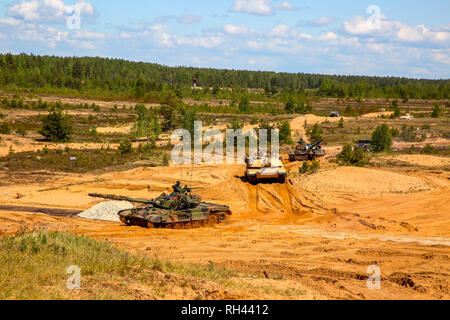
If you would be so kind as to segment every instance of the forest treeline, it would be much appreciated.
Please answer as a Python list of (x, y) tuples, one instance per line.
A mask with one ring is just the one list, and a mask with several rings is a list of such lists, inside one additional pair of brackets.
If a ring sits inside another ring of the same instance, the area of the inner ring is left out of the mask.
[[(50, 93), (99, 98), (134, 99), (146, 102), (160, 102), (166, 96), (175, 94), (180, 98), (192, 98), (198, 100), (215, 98), (220, 99), (235, 99), (235, 93), (245, 94), (247, 88), (264, 90), (249, 91), (250, 98), (257, 100), (275, 101), (288, 99), (289, 94), (344, 98), (396, 98), (405, 100), (410, 99), (449, 99), (450, 79), (434, 80), (382, 77), (323, 75), (299, 73), (281, 73), (261, 71), (231, 70), (185, 67), (170, 67), (153, 63), (133, 62), (124, 60), (93, 57), (66, 57), (42, 56), (23, 54), (15, 55), (9, 54), (0, 54), (0, 88), (7, 91), (18, 91), (42, 93)], [(198, 84), (204, 90), (191, 90), (193, 77), (198, 78)]]

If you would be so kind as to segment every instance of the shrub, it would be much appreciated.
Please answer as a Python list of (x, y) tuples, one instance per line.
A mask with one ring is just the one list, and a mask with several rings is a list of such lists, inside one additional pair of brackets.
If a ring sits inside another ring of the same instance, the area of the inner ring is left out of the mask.
[(260, 136), (261, 135), (260, 130), (266, 130), (267, 132), (267, 141), (270, 142), (271, 142), (271, 134), (273, 129), (275, 129), (275, 127), (265, 120), (261, 120), (261, 121), (258, 128), (257, 129), (258, 136)]
[(295, 105), (295, 103), (292, 97), (290, 96), (285, 106), (285, 109), (286, 113), (290, 113), (290, 114), (294, 113)]
[(344, 128), (344, 118), (340, 118), (339, 122), (338, 123), (338, 128)]
[(316, 123), (312, 128), (307, 130), (307, 134), (310, 138), (311, 141), (317, 141), (322, 139), (322, 137), (323, 129)]
[(47, 140), (57, 142), (62, 142), (69, 141), (73, 131), (72, 121), (70, 116), (63, 114), (61, 109), (55, 107), (49, 114), (41, 118), (42, 128), (39, 133), (43, 135)]
[(16, 131), (17, 133), (18, 134), (22, 136), (23, 137), (25, 137), (27, 132), (26, 128), (25, 127), (21, 125), (21, 126), (18, 127)]
[(377, 127), (373, 133), (372, 136), (371, 146), (373, 151), (378, 152), (386, 151), (390, 151), (393, 142), (392, 140), (392, 136), (391, 131), (386, 124)]
[(253, 125), (259, 124), (257, 123), (259, 122), (258, 118), (254, 117), (250, 120), (250, 124)]
[(392, 103), (393, 111), (394, 109), (393, 117), (396, 118), (400, 117), (400, 110), (398, 105), (398, 101), (397, 100), (393, 100)]
[(244, 124), (236, 118), (233, 118), (232, 125), (231, 124), (231, 129), (235, 130), (242, 129)]
[(433, 146), (429, 144), (426, 144), (423, 149), (422, 152), (424, 154), (436, 154), (438, 153), (438, 149)]
[(354, 111), (351, 105), (349, 104), (348, 103), (345, 110), (345, 114), (351, 115), (354, 114)]
[(166, 154), (164, 154), (163, 159), (163, 166), (168, 166), (169, 164), (169, 156)]
[(91, 107), (93, 111), (98, 112), (102, 111), (101, 110), (100, 106), (94, 103), (92, 103)]
[(98, 133), (95, 127), (93, 128), (89, 131), (89, 135), (92, 139), (96, 141), (98, 138)]
[(441, 112), (442, 112), (440, 108), (438, 103), (435, 103), (434, 106), (433, 110), (431, 114), (431, 117), (435, 118), (439, 118), (441, 116)]
[(120, 144), (118, 150), (119, 150), (121, 154), (125, 154), (132, 153), (133, 151), (133, 149), (131, 141), (128, 139), (124, 139)]
[(250, 109), (250, 104), (249, 99), (247, 95), (243, 95), (239, 103), (238, 107), (239, 113), (249, 113)]
[(278, 124), (279, 134), (279, 138), (280, 144), (285, 143), (290, 144), (288, 143), (292, 143), (290, 121), (286, 120), (284, 121), (283, 121)]
[(161, 128), (159, 122), (158, 116), (155, 112), (149, 111), (142, 105), (136, 105), (136, 111), (138, 115), (138, 119), (134, 124), (131, 133), (134, 138), (142, 138), (140, 137), (150, 138), (153, 140), (157, 139), (161, 132)]
[(312, 174), (317, 172), (320, 168), (320, 162), (316, 160), (309, 163), (304, 161), (302, 167), (299, 168), (299, 173), (302, 174)]
[(162, 123), (161, 128), (164, 132), (170, 131), (176, 128), (178, 124), (178, 120), (176, 116), (176, 107), (173, 105), (168, 104), (166, 105), (162, 105), (157, 112), (161, 115), (162, 119)]
[(196, 120), (197, 122), (197, 115), (195, 110), (183, 110), (182, 113), (182, 127), (188, 131), (191, 135), (192, 142), (193, 140), (194, 142), (195, 130), (195, 126), (194, 124)]
[(362, 167), (368, 164), (369, 160), (366, 153), (363, 149), (357, 148), (350, 145), (344, 145), (342, 151), (338, 154), (336, 158), (339, 165), (348, 166), (355, 166)]
[(0, 134), (10, 134), (11, 132), (11, 127), (9, 123), (7, 122), (4, 122), (0, 123)]
[(391, 131), (391, 135), (392, 137), (396, 137), (400, 136), (400, 130), (398, 128), (394, 127), (390, 129)]
[(422, 140), (426, 139), (426, 133), (424, 137), (420, 138), (418, 138), (417, 134), (415, 131), (413, 126), (409, 126), (404, 125), (402, 128), (402, 133), (401, 131), (400, 137), (402, 141), (411, 142), (419, 141)]

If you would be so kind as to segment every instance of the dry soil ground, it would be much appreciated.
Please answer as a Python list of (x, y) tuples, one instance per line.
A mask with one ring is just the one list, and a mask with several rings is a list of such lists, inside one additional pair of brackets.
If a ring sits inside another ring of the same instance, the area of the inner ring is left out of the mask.
[[(253, 284), (275, 286), (281, 290), (294, 289), (293, 299), (450, 299), (450, 161), (448, 157), (403, 154), (380, 157), (372, 162), (375, 166), (364, 168), (337, 167), (326, 159), (322, 159), (321, 170), (314, 175), (304, 176), (298, 174), (299, 163), (286, 163), (290, 178), (285, 185), (267, 183), (253, 186), (243, 181), (244, 167), (240, 165), (203, 165), (193, 167), (192, 184), (204, 200), (229, 205), (234, 213), (228, 221), (213, 228), (185, 230), (164, 230), (127, 227), (118, 223), (94, 221), (64, 216), (60, 217), (31, 212), (38, 208), (58, 208), (70, 213), (87, 209), (99, 201), (88, 196), (89, 192), (125, 195), (134, 197), (151, 198), (169, 190), (171, 185), (183, 175), (183, 182), (187, 183), (191, 178), (191, 166), (175, 167), (139, 168), (127, 171), (98, 174), (78, 174), (47, 172), (30, 172), (10, 173), (6, 170), (0, 170), (0, 235), (12, 235), (21, 231), (35, 229), (64, 230), (98, 239), (108, 238), (115, 246), (150, 256), (156, 255), (162, 259), (206, 265), (211, 263), (247, 274), (255, 274), (263, 278), (245, 280)], [(41, 150), (45, 144), (32, 139), (3, 134), (3, 143), (0, 147), (0, 157), (8, 154), (11, 143), (16, 152)], [(310, 124), (326, 122), (326, 118), (309, 115), (294, 119), (291, 123), (294, 139), (305, 135), (304, 122)], [(366, 283), (369, 275), (366, 268), (375, 264), (381, 268), (381, 290), (369, 290)], [(266, 293), (262, 288), (259, 294), (239, 293), (235, 298), (263, 298), (278, 297)], [(99, 149), (101, 143), (69, 144), (71, 149)], [(332, 157), (339, 151), (340, 145), (330, 145), (325, 148)], [(426, 141), (438, 146), (449, 146), (449, 139)], [(363, 116), (377, 121), (380, 113)], [(114, 132), (128, 131), (128, 126), (114, 128)], [(409, 148), (412, 143), (403, 143), (396, 148)], [(61, 144), (46, 144), (51, 148), (60, 148)], [(409, 101), (413, 110), (418, 101)], [(320, 103), (328, 103), (324, 108), (335, 102), (324, 100)], [(112, 107), (115, 102), (106, 102), (105, 106)], [(105, 127), (98, 130), (112, 131)], [(346, 123), (353, 120), (346, 117)], [(22, 111), (28, 115), (31, 111)]]
[[(124, 226), (119, 223), (92, 221), (78, 218), (56, 217), (39, 213), (0, 211), (0, 230), (3, 235), (16, 233), (21, 230), (37, 228), (64, 230), (100, 239), (108, 238), (114, 245), (129, 250), (170, 260), (205, 265), (211, 263), (248, 274), (262, 274), (264, 270), (270, 279), (247, 279), (251, 282), (270, 282), (282, 289), (295, 288), (302, 293), (294, 298), (365, 299), (450, 299), (450, 192), (449, 171), (391, 170), (376, 168), (337, 168), (323, 159), (323, 169), (317, 174), (305, 177), (297, 174), (299, 163), (287, 164), (291, 173), (289, 181), (284, 185), (267, 183), (253, 186), (241, 181), (244, 169), (241, 165), (203, 165), (194, 167), (192, 182), (204, 200), (230, 205), (233, 214), (229, 221), (214, 228), (183, 230), (158, 230)], [(139, 197), (154, 197), (167, 190), (181, 174), (180, 167), (172, 166), (161, 168), (140, 168), (125, 172), (113, 172), (98, 176), (90, 175), (56, 174), (41, 183), (38, 174), (35, 181), (21, 185), (11, 185), (0, 188), (0, 205), (59, 208), (83, 210), (98, 202), (88, 196), (88, 192), (111, 193)], [(377, 265), (381, 270), (381, 290), (369, 290), (366, 284), (368, 276), (367, 267)], [(183, 167), (184, 182), (190, 179), (191, 167)], [(448, 159), (429, 156), (434, 165)], [(55, 186), (60, 188), (56, 190), (40, 191)], [(412, 155), (408, 159), (414, 163), (416, 156)], [(100, 178), (103, 182), (91, 182)]]

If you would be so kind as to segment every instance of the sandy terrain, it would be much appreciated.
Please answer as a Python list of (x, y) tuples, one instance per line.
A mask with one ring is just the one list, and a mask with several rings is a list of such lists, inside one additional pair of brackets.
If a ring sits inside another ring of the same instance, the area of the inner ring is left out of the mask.
[(318, 173), (299, 180), (298, 183), (304, 186), (305, 189), (313, 193), (322, 193), (332, 195), (333, 197), (337, 194), (344, 194), (353, 197), (362, 195), (369, 197), (378, 197), (383, 194), (388, 193), (392, 194), (399, 193), (411, 193), (425, 191), (430, 191), (431, 187), (424, 181), (419, 178), (394, 172), (366, 168), (348, 167), (335, 167)]
[(303, 116), (301, 116), (296, 118), (291, 121), (291, 125), (292, 135), (297, 139), (303, 138), (306, 142), (308, 138), (307, 138), (306, 134), (305, 125), (305, 120), (308, 126), (312, 125), (319, 124), (328, 120), (328, 121), (333, 122), (338, 122), (340, 118), (332, 118), (322, 117), (310, 114), (307, 115)]
[[(230, 205), (233, 214), (229, 221), (214, 228), (183, 230), (158, 230), (124, 226), (119, 223), (92, 221), (78, 218), (56, 217), (35, 213), (0, 211), (0, 233), (12, 234), (25, 228), (41, 228), (66, 230), (100, 239), (108, 238), (116, 246), (149, 255), (157, 255), (161, 258), (206, 265), (212, 263), (242, 272), (261, 275), (264, 269), (270, 279), (250, 279), (245, 281), (262, 286), (270, 282), (282, 289), (296, 288), (303, 292), (294, 298), (359, 299), (450, 299), (450, 272), (448, 268), (450, 257), (450, 175), (448, 171), (412, 172), (374, 168), (335, 168), (324, 161), (324, 169), (312, 176), (302, 177), (297, 175), (299, 163), (287, 164), (291, 179), (284, 185), (267, 183), (253, 186), (242, 181), (244, 167), (240, 165), (203, 165), (194, 167), (191, 185), (202, 188), (197, 190), (204, 200)], [(176, 179), (182, 179), (187, 184), (191, 176), (191, 166), (177, 167), (139, 168), (130, 171), (106, 173), (100, 176), (67, 174), (56, 175), (44, 183), (40, 182), (0, 187), (0, 205), (47, 207), (84, 210), (100, 201), (87, 196), (88, 192), (111, 193), (136, 197), (152, 198), (169, 189)], [(367, 290), (367, 268), (371, 265), (379, 265), (382, 273), (382, 290)], [(249, 294), (239, 298), (251, 297), (268, 298), (263, 295)], [(442, 158), (432, 157), (428, 161), (439, 162)], [(53, 190), (41, 191), (51, 187), (60, 187)], [(17, 200), (17, 192), (24, 196)]]
[[(268, 285), (284, 290), (290, 289), (298, 292), (291, 297), (297, 299), (450, 299), (450, 185), (449, 158), (426, 155), (397, 155), (377, 157), (368, 168), (337, 167), (326, 159), (321, 159), (321, 170), (314, 175), (300, 176), (297, 171), (301, 163), (285, 164), (289, 171), (289, 179), (285, 185), (266, 183), (253, 186), (243, 181), (244, 165), (195, 165), (193, 173), (192, 166), (152, 168), (139, 168), (123, 172), (111, 172), (100, 175), (41, 172), (20, 173), (21, 179), (15, 179), (5, 171), (0, 171), (0, 235), (10, 235), (21, 231), (39, 228), (68, 231), (100, 239), (108, 238), (115, 246), (150, 256), (156, 255), (162, 259), (206, 265), (211, 263), (247, 274), (260, 275), (265, 271), (270, 279), (249, 277), (245, 282), (260, 288), (259, 293), (252, 290), (214, 297), (225, 298), (287, 298), (264, 292), (264, 287)], [(57, 208), (74, 211), (83, 211), (100, 202), (88, 196), (90, 192), (145, 198), (153, 198), (169, 190), (177, 179), (189, 184), (192, 173), (192, 186), (201, 188), (195, 191), (206, 201), (229, 205), (233, 213), (228, 221), (213, 228), (185, 230), (162, 230), (123, 226), (119, 223), (94, 221), (80, 218), (58, 217), (32, 212), (37, 208)], [(15, 152), (38, 151), (46, 145), (49, 149), (62, 148), (60, 144), (44, 143), (14, 135), (1, 135), (0, 156), (8, 155), (11, 144)], [(294, 138), (306, 137), (304, 127), (305, 119), (309, 126), (327, 121), (336, 122), (340, 119), (305, 115), (293, 119), (291, 123)], [(374, 264), (381, 268), (382, 289), (372, 291), (366, 287), (367, 268)], [(136, 103), (115, 101), (111, 102), (47, 97), (49, 101), (61, 100), (70, 103), (96, 103), (103, 107), (130, 106)], [(423, 147), (427, 142), (437, 146), (449, 146), (450, 140), (438, 138), (418, 143), (395, 142), (393, 148)], [(39, 114), (38, 110), (7, 111), (9, 120)], [(99, 133), (124, 133), (130, 130), (132, 124), (125, 126), (96, 128)], [(319, 107), (327, 108), (335, 102), (342, 108), (357, 101), (337, 101), (333, 99), (320, 99)], [(97, 149), (103, 145), (98, 143), (68, 143), (70, 149)], [(329, 157), (337, 154), (342, 146), (325, 146)], [(367, 106), (391, 102), (379, 100), (365, 100)], [(360, 118), (375, 118), (390, 112), (375, 112)], [(407, 103), (413, 108), (429, 102), (411, 100)], [(91, 110), (70, 110), (73, 115), (91, 113)], [(390, 163), (398, 164), (390, 169), (384, 165)], [(221, 101), (211, 101), (211, 105), (219, 105)], [(254, 127), (247, 124), (244, 131)], [(191, 104), (204, 102), (186, 101)], [(346, 117), (346, 121), (358, 119)], [(181, 293), (173, 297), (183, 298)], [(5, 210), (7, 206), (17, 208)], [(214, 127), (223, 130), (225, 126)]]

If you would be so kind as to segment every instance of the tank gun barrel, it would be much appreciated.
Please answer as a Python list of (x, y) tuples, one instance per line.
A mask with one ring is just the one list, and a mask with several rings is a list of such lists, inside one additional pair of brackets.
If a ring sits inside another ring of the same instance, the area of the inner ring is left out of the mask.
[(114, 195), (108, 195), (92, 193), (89, 193), (89, 196), (93, 197), (106, 199), (120, 201), (126, 201), (145, 204), (150, 204), (155, 205), (156, 203), (155, 201), (142, 199), (129, 198), (129, 197)]
[(325, 140), (323, 139), (317, 142), (312, 145), (311, 144), (311, 149), (314, 148), (319, 145)]
[(324, 140), (324, 139), (321, 140), (309, 146), (307, 150), (307, 153), (310, 154), (314, 152), (314, 148), (320, 145)]

